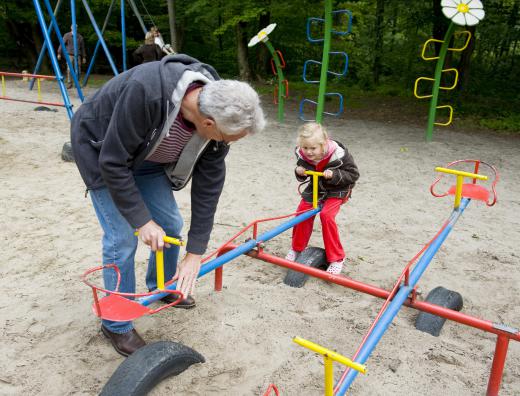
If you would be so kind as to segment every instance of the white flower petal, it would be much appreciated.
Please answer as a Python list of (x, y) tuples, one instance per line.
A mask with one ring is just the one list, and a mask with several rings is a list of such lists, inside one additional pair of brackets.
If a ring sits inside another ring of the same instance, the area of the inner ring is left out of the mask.
[(456, 7), (457, 5), (454, 0), (442, 0), (441, 3), (441, 7)]
[(443, 14), (448, 18), (451, 19), (454, 15), (458, 13), (457, 9), (455, 8), (447, 7), (443, 7), (442, 10)]
[(256, 45), (261, 40), (259, 40), (257, 35), (252, 38), (251, 39), (248, 44), (248, 47), (252, 47)]
[(468, 13), (472, 15), (478, 19), (480, 20), (484, 19), (485, 13), (486, 12), (482, 9), (471, 9)]
[(273, 23), (271, 24), (264, 29), (262, 30), (264, 30), (266, 34), (270, 34), (275, 28), (277, 26), (276, 23)]
[(459, 13), (457, 14), (451, 18), (454, 23), (461, 26), (465, 26), (466, 24), (466, 20), (463, 13)]
[(479, 19), (474, 16), (469, 12), (465, 14), (466, 22), (466, 23), (468, 26), (472, 26), (477, 24), (479, 23)]
[(462, 0), (453, 0), (453, 2), (454, 2), (456, 6), (460, 4), (461, 3), (466, 3)]
[(469, 9), (483, 9), (483, 5), (481, 1), (479, 0), (471, 0), (468, 2), (468, 6), (471, 8)]

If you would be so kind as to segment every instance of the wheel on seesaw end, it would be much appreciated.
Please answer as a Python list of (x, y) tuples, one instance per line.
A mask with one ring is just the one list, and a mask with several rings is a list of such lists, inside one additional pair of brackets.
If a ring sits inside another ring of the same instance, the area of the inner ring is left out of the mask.
[(75, 161), (70, 142), (65, 142), (62, 148), (61, 157), (63, 161), (68, 162), (73, 162)]
[(135, 352), (123, 361), (102, 389), (100, 396), (138, 396), (145, 395), (164, 379), (170, 376), (174, 376), (180, 374), (193, 364), (206, 362), (204, 357), (193, 349), (175, 342), (165, 341), (161, 341), (146, 345)]
[[(463, 299), (460, 293), (445, 288), (440, 286), (431, 290), (426, 299), (427, 302), (441, 306), (452, 310), (459, 311), (463, 308)], [(415, 326), (418, 330), (429, 333), (434, 336), (439, 336), (441, 330), (446, 320), (447, 319), (425, 312), (420, 312), (416, 320)]]
[[(302, 252), (297, 256), (296, 262), (308, 266), (320, 269), (326, 270), (327, 266), (327, 262), (324, 248), (312, 247), (308, 247)], [(292, 287), (300, 288), (304, 286), (305, 283), (309, 276), (307, 274), (290, 269), (289, 269), (284, 279), (284, 283)]]

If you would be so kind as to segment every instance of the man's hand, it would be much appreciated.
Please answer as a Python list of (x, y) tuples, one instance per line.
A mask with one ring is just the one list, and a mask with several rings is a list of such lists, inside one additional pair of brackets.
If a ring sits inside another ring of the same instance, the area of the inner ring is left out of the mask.
[[(140, 239), (146, 244), (149, 245), (152, 251), (162, 250), (165, 246), (164, 239), (165, 233), (163, 229), (156, 223), (152, 219), (150, 221), (138, 229)], [(169, 244), (166, 244), (166, 247), (169, 247)]]
[(298, 176), (306, 176), (305, 173), (306, 169), (300, 166), (297, 166), (295, 170), (295, 171)]
[(328, 169), (323, 172), (323, 177), (326, 179), (331, 179), (333, 176), (333, 171), (329, 169)]
[(200, 269), (202, 256), (191, 253), (187, 253), (186, 255), (180, 263), (178, 263), (176, 272), (175, 276), (178, 276), (176, 289), (182, 292), (185, 298), (189, 295), (193, 295), (195, 289), (195, 285)]
[(58, 60), (61, 60), (61, 54), (58, 54), (57, 57)]
[(86, 60), (87, 62), (86, 58), (83, 58), (82, 60), (83, 64), (86, 64)]

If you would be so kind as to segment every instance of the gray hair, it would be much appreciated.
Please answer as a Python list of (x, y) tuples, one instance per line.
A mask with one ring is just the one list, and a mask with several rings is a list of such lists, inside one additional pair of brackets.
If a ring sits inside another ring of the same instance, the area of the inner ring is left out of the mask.
[(235, 135), (245, 130), (250, 134), (254, 134), (263, 130), (266, 124), (263, 111), (260, 105), (260, 100), (258, 95), (254, 89), (247, 83), (235, 80), (218, 80), (207, 83), (202, 89), (198, 98), (200, 112), (207, 116), (212, 118), (223, 133), (231, 135)]

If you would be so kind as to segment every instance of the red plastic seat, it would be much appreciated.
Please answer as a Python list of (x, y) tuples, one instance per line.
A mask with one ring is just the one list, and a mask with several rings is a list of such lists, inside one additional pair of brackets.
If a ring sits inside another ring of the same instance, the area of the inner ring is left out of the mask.
[[(464, 197), (482, 201), (487, 202), (489, 197), (489, 192), (486, 188), (481, 185), (471, 183), (469, 184), (462, 184), (462, 191), (461, 195)], [(456, 191), (456, 185), (449, 187), (448, 194), (455, 195)]]
[(99, 306), (99, 311), (95, 301), (93, 304), (92, 308), (95, 315), (103, 319), (114, 321), (132, 321), (142, 316), (151, 314), (154, 311), (147, 307), (133, 300), (115, 294), (111, 294), (98, 300)]

